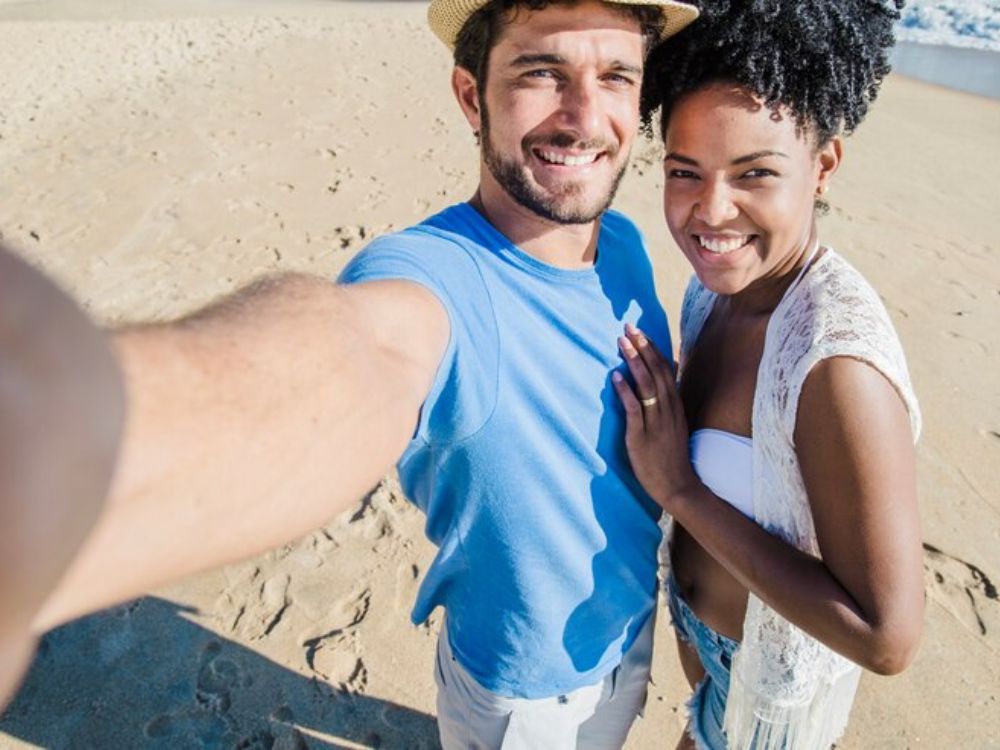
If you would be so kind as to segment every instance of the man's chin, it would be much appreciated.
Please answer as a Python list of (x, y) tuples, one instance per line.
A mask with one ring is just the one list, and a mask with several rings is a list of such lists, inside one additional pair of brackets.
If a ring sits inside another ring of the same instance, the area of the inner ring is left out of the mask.
[(562, 224), (586, 224), (595, 221), (607, 210), (614, 196), (617, 182), (603, 190), (595, 190), (593, 185), (577, 183), (555, 186), (555, 190), (538, 184), (504, 185), (509, 194), (524, 207), (544, 218)]
[[(615, 194), (624, 169), (611, 178), (606, 174), (595, 174), (585, 180), (574, 180), (542, 179), (524, 166), (497, 159), (491, 154), (487, 156), (487, 164), (494, 179), (511, 198), (524, 208), (544, 219), (558, 224), (575, 225), (589, 224), (600, 218), (610, 205)], [(597, 183), (603, 183), (603, 189), (597, 187)]]
[(607, 205), (603, 205), (599, 209), (569, 208), (562, 206), (555, 208), (550, 208), (545, 213), (535, 211), (552, 222), (564, 225), (582, 225), (589, 224), (599, 219), (607, 209)]
[(557, 223), (573, 225), (588, 224), (600, 218), (610, 205), (614, 194), (605, 194), (594, 197), (578, 195), (562, 196), (536, 196), (536, 200), (532, 201), (532, 205), (525, 206), (541, 216)]

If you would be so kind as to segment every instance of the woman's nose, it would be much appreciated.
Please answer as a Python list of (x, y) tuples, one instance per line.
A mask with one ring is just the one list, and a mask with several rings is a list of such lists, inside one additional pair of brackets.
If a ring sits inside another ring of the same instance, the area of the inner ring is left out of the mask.
[(739, 211), (733, 199), (731, 188), (721, 180), (706, 179), (698, 196), (695, 208), (695, 217), (709, 226), (720, 226), (733, 219), (738, 215)]

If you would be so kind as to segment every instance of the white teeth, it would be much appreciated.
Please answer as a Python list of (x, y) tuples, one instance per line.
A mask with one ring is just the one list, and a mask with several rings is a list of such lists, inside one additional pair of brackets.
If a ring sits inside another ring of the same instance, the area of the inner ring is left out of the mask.
[(556, 152), (540, 151), (539, 153), (543, 160), (551, 163), (564, 165), (573, 167), (586, 165), (594, 162), (599, 154), (596, 152), (588, 154), (574, 155), (561, 154)]
[(697, 238), (702, 247), (713, 253), (720, 254), (725, 254), (735, 251), (749, 242), (751, 236), (745, 236), (723, 239), (710, 239), (699, 235)]

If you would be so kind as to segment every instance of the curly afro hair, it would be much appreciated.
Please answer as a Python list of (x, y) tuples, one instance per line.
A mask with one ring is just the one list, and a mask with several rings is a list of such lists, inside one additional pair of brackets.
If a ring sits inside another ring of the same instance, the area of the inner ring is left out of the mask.
[(801, 127), (812, 130), (822, 144), (838, 133), (850, 133), (862, 121), (890, 69), (887, 53), (894, 43), (893, 24), (899, 17), (904, 0), (696, 0), (702, 16), (689, 28), (655, 48), (648, 59), (643, 85), (641, 108), (643, 127), (651, 134), (654, 113), (660, 108), (664, 127), (674, 104), (684, 95), (716, 82), (731, 82), (760, 96), (768, 108), (787, 107)]

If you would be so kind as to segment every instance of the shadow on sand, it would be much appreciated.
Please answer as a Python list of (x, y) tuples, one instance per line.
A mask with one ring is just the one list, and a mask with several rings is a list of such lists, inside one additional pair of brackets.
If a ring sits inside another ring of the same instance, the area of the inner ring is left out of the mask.
[(336, 687), (286, 668), (239, 644), (226, 640), (186, 618), (195, 612), (166, 600), (150, 597), (67, 625), (46, 635), (35, 661), (17, 697), (0, 719), (0, 747), (5, 735), (46, 748), (236, 748), (240, 750), (300, 750), (304, 748), (438, 748), (435, 717), (399, 705)]

